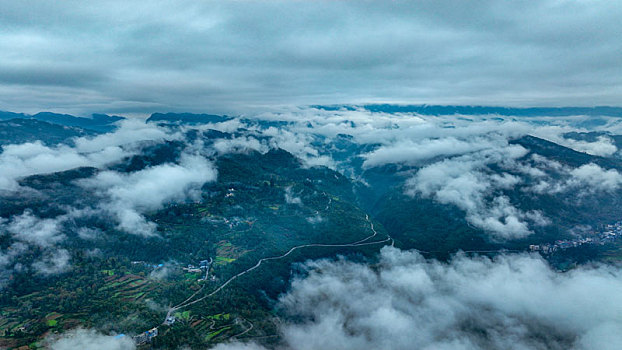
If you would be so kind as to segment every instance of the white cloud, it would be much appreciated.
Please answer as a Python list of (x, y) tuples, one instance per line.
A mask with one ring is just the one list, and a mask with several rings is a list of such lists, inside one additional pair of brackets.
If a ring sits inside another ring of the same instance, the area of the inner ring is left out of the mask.
[(245, 343), (235, 342), (233, 343), (227, 343), (219, 344), (212, 348), (210, 349), (213, 350), (263, 350), (267, 349), (260, 345), (253, 343)]
[(492, 147), (489, 139), (479, 137), (475, 137), (467, 141), (457, 139), (453, 137), (433, 139), (427, 139), (416, 142), (409, 140), (402, 140), (395, 143), (378, 149), (362, 156), (365, 158), (364, 167), (371, 167), (394, 163), (414, 164), (437, 157), (459, 155)]
[(61, 171), (89, 165), (90, 163), (87, 158), (77, 153), (67, 146), (60, 146), (56, 148), (51, 148), (43, 145), (39, 140), (33, 143), (27, 143), (16, 145), (8, 145), (3, 147), (3, 151), (0, 155), (0, 161), (3, 171), (0, 175), (0, 189), (7, 190), (14, 190), (18, 188), (17, 180), (21, 177), (37, 174)]
[(9, 274), (26, 267), (19, 262), (19, 258), (34, 251), (41, 251), (40, 256), (35, 256), (36, 260), (29, 266), (35, 271), (45, 276), (63, 273), (69, 269), (71, 256), (66, 249), (59, 248), (59, 244), (67, 238), (63, 233), (63, 223), (67, 220), (67, 216), (59, 216), (55, 218), (38, 218), (28, 208), (20, 215), (13, 216), (10, 220), (4, 220), (0, 224), (0, 233), (8, 232), (13, 242), (4, 252), (0, 250), (0, 267), (2, 271), (0, 275), (0, 287), (3, 287)]
[(300, 197), (295, 196), (292, 191), (292, 187), (290, 186), (288, 187), (286, 187), (284, 196), (287, 204), (291, 204), (302, 205), (302, 201)]
[(252, 149), (261, 153), (265, 153), (269, 151), (269, 147), (255, 138), (251, 137), (243, 136), (245, 137), (237, 137), (230, 139), (219, 139), (214, 142), (213, 146), (216, 151), (220, 154), (247, 152)]
[[(529, 190), (539, 194), (545, 193), (554, 194), (574, 191), (579, 196), (583, 196), (593, 194), (600, 192), (613, 192), (618, 190), (622, 185), (622, 175), (616, 169), (604, 169), (598, 165), (593, 163), (585, 164), (576, 168), (572, 168), (565, 166), (551, 160), (551, 168), (556, 170), (556, 176), (560, 178), (552, 177), (541, 179), (535, 184), (529, 187)], [(548, 163), (542, 159), (537, 160), (543, 164)]]
[(412, 196), (420, 195), (434, 199), (440, 203), (455, 205), (465, 211), (467, 220), (472, 224), (491, 233), (496, 237), (509, 239), (523, 237), (533, 233), (529, 226), (529, 222), (541, 225), (547, 222), (539, 212), (524, 212), (514, 206), (500, 190), (511, 189), (522, 181), (519, 177), (506, 173), (493, 173), (486, 167), (492, 163), (504, 163), (508, 166), (515, 168), (515, 160), (526, 154), (526, 150), (519, 146), (509, 145), (503, 148), (490, 149), (463, 156), (443, 160), (422, 168), (411, 178), (406, 183), (406, 193)]
[(159, 142), (166, 140), (173, 140), (182, 136), (178, 134), (172, 133), (168, 130), (153, 123), (146, 123), (142, 120), (138, 119), (126, 119), (117, 122), (118, 127), (114, 132), (102, 134), (92, 137), (82, 137), (75, 140), (76, 149), (82, 153), (87, 153), (96, 152), (110, 148), (133, 144), (146, 141)]
[(27, 252), (29, 247), (25, 244), (20, 242), (15, 242), (9, 246), (9, 248), (5, 251), (0, 251), (0, 288), (2, 288), (7, 284), (9, 275), (14, 270), (10, 267), (14, 264), (15, 259), (21, 255)]
[(58, 274), (67, 271), (70, 265), (70, 259), (71, 257), (69, 253), (66, 249), (58, 249), (54, 251), (50, 251), (46, 254), (39, 260), (33, 263), (32, 266), (37, 272), (43, 275), (49, 275)]
[(168, 264), (163, 265), (165, 266), (158, 267), (154, 269), (154, 270), (150, 272), (149, 277), (158, 280), (162, 280), (167, 279), (176, 271), (175, 267)]
[(83, 227), (79, 227), (76, 232), (81, 239), (88, 240), (95, 240), (99, 236), (103, 234), (103, 232), (99, 229), (95, 228)]
[(313, 225), (315, 225), (323, 222), (324, 220), (324, 219), (321, 215), (317, 214), (316, 215), (309, 217), (306, 218), (306, 221)]
[[(310, 275), (292, 282), (292, 290), (280, 298), (280, 307), (295, 319), (280, 326), (286, 349), (303, 350), (330, 349), (453, 349), (472, 350), (495, 349), (564, 349), (577, 350), (600, 349), (617, 349), (622, 340), (621, 333), (614, 330), (621, 328), (622, 298), (618, 292), (622, 286), (622, 274), (619, 269), (605, 266), (580, 268), (564, 273), (553, 271), (542, 258), (531, 255), (517, 255), (499, 256), (493, 260), (483, 257), (470, 258), (460, 254), (447, 264), (425, 259), (417, 253), (384, 247), (377, 268), (345, 261), (321, 261), (309, 263)], [(218, 350), (245, 349), (241, 344), (219, 345)]]
[(325, 166), (335, 170), (335, 164), (333, 160), (329, 155), (320, 153), (322, 147), (314, 147), (312, 144), (314, 140), (313, 130), (307, 130), (307, 132), (295, 132), (291, 131), (286, 127), (280, 128), (270, 127), (262, 131), (262, 135), (271, 137), (270, 144), (273, 148), (280, 148), (292, 154), (302, 160), (304, 166)]
[(61, 224), (64, 218), (46, 219), (42, 219), (35, 216), (30, 210), (27, 210), (19, 216), (14, 216), (6, 226), (6, 230), (13, 235), (14, 238), (21, 241), (37, 245), (41, 247), (49, 247), (63, 240), (65, 237), (61, 232)]
[(110, 350), (132, 350), (136, 348), (132, 339), (127, 336), (119, 337), (104, 335), (93, 330), (77, 329), (68, 332), (59, 337), (53, 338), (48, 338), (49, 348), (53, 350), (64, 350), (87, 349)]
[(111, 171), (105, 171), (98, 173), (95, 177), (80, 181), (81, 185), (95, 190), (104, 197), (104, 202), (99, 207), (115, 215), (119, 228), (129, 233), (145, 236), (155, 236), (155, 224), (147, 221), (142, 214), (151, 211), (161, 208), (168, 202), (176, 202), (188, 199), (198, 199), (200, 187), (205, 183), (216, 179), (217, 171), (210, 162), (201, 156), (183, 154), (179, 164), (163, 164), (147, 168), (128, 174)]
[(83, 137), (75, 139), (75, 147), (64, 145), (53, 147), (44, 146), (41, 140), (29, 143), (4, 145), (0, 158), (0, 166), (3, 170), (0, 174), (0, 190), (18, 190), (17, 180), (25, 176), (63, 171), (86, 166), (96, 167), (100, 168), (106, 165), (120, 160), (125, 157), (138, 153), (144, 142), (158, 142), (168, 139), (173, 139), (179, 136), (174, 134), (168, 135), (165, 130), (154, 125), (135, 120), (122, 121), (118, 129), (113, 132), (92, 137)]
[(594, 141), (574, 140), (576, 139), (566, 138), (562, 134), (548, 135), (543, 138), (572, 149), (579, 152), (583, 152), (591, 155), (600, 156), (610, 156), (616, 153), (618, 150), (612, 139), (606, 136), (600, 136)]
[(613, 191), (619, 189), (622, 184), (622, 175), (617, 170), (613, 169), (606, 170), (595, 164), (590, 163), (571, 170), (569, 174), (573, 177), (568, 182), (568, 186), (576, 186), (581, 188), (585, 188), (589, 191), (601, 190), (604, 191)]

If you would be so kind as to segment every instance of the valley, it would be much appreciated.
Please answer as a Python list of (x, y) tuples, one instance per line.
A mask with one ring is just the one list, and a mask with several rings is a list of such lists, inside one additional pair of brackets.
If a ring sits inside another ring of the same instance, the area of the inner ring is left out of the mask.
[[(168, 348), (180, 342), (198, 348), (231, 341), (252, 341), (270, 348), (282, 342), (281, 323), (296, 320), (280, 307), (290, 287), (309, 274), (316, 261), (351, 261), (376, 266), (380, 255), (397, 248), (422, 254), (425, 258), (448, 262), (459, 256), (498, 258), (513, 254), (540, 253), (558, 271), (570, 271), (590, 262), (604, 261), (617, 264), (620, 241), (601, 238), (597, 244), (579, 244), (588, 233), (596, 235), (621, 218), (618, 209), (622, 194), (616, 182), (601, 190), (588, 182), (575, 201), (584, 170), (615, 177), (622, 164), (617, 158), (589, 155), (531, 135), (502, 138), (495, 131), (481, 135), (506, 149), (468, 152), (457, 156), (437, 156), (415, 161), (369, 161), (391, 147), (366, 143), (344, 134), (334, 139), (299, 131), (299, 124), (287, 122), (281, 126), (312, 147), (301, 153), (291, 140), (273, 134), (275, 121), (164, 114), (149, 123), (130, 125), (152, 139), (112, 146), (125, 152), (111, 163), (99, 166), (89, 144), (125, 132), (123, 124), (118, 131), (55, 135), (39, 147), (45, 152), (81, 147), (76, 153), (81, 159), (77, 167), (53, 168), (51, 172), (14, 177), (20, 191), (5, 189), (0, 198), (3, 234), (0, 247), (10, 263), (3, 275), (0, 345), (11, 347), (43, 347), (49, 338), (80, 327), (114, 335), (119, 342), (127, 339), (140, 348)], [(427, 172), (447, 165), (459, 168), (467, 164), (463, 172), (444, 171), (449, 177), (439, 181), (421, 177)], [(451, 197), (439, 197), (443, 193), (458, 193), (469, 207)], [(39, 133), (23, 122), (20, 134)], [(481, 189), (469, 190), (471, 180), (486, 185)], [(15, 145), (7, 145), (3, 156), (14, 154)], [(328, 165), (308, 165), (319, 158)], [(493, 152), (515, 152), (504, 158)], [(406, 116), (393, 122), (409, 123)], [(229, 123), (243, 123), (232, 130)], [(188, 181), (181, 187), (175, 181)]]

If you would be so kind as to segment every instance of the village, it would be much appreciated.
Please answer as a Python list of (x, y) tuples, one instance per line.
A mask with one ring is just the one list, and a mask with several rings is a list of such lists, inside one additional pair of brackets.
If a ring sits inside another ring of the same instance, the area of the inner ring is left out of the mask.
[(529, 250), (533, 252), (539, 252), (545, 254), (551, 254), (559, 250), (564, 250), (570, 248), (578, 247), (584, 245), (603, 245), (607, 243), (611, 243), (622, 236), (622, 221), (615, 222), (617, 223), (605, 225), (601, 231), (591, 231), (587, 237), (581, 237), (570, 240), (558, 240), (553, 243), (548, 243), (536, 245), (529, 245)]
[[(189, 264), (181, 269), (184, 271), (190, 273), (204, 273), (202, 277), (197, 280), (200, 281), (206, 281), (210, 279), (209, 272), (214, 259), (211, 258), (199, 261), (198, 267), (197, 265)], [(132, 337), (134, 343), (139, 346), (152, 342), (155, 337), (159, 335), (158, 327), (155, 327)], [(132, 265), (141, 265), (157, 269), (163, 267), (163, 264), (153, 264), (142, 261), (132, 261)], [(163, 324), (169, 326), (173, 325), (178, 319), (173, 315), (168, 315), (163, 323)], [(124, 334), (120, 334), (115, 337), (120, 338), (127, 336)], [(215, 280), (215, 276), (211, 276), (211, 281)]]
[[(213, 261), (213, 260), (214, 259), (210, 258), (207, 260), (201, 260), (198, 267), (192, 264), (188, 264), (187, 267), (183, 267), (182, 270), (187, 272), (190, 273), (200, 273), (204, 272), (205, 273), (203, 277), (198, 279), (198, 281), (204, 281), (208, 280), (210, 268)], [(215, 280), (215, 276), (212, 276), (212, 280)]]

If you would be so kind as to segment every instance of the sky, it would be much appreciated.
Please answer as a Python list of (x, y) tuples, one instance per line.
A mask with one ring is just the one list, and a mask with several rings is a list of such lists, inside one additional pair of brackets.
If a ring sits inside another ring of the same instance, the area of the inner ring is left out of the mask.
[(622, 66), (619, 61), (622, 50), (622, 3), (614, 1), (416, 1), (181, 1), (35, 1), (27, 2), (0, 0), (0, 110), (32, 113), (47, 110), (84, 115), (94, 112), (125, 114), (176, 111), (227, 113), (246, 113), (279, 107), (319, 104), (357, 104), (371, 102), (524, 106), (570, 106), (620, 105), (622, 94)]

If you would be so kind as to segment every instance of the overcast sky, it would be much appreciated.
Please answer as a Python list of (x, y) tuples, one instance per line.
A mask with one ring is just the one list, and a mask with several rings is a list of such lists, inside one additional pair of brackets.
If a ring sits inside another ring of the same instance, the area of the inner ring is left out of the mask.
[(373, 102), (508, 105), (515, 106), (622, 105), (622, 3), (617, 1), (399, 1), (152, 1), (25, 1), (0, 0), (0, 110), (34, 112), (42, 110), (65, 112), (147, 113), (161, 111), (247, 112), (273, 106)]

